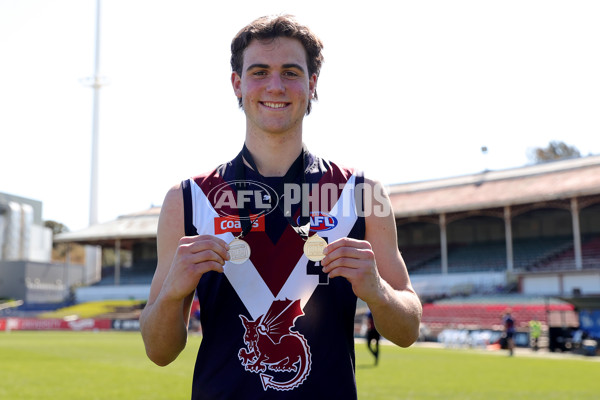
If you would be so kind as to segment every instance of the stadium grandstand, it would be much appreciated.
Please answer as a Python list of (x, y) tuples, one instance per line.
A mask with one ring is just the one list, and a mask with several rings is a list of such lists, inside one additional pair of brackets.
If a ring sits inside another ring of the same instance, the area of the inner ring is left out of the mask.
[[(488, 171), (457, 177), (391, 185), (388, 189), (397, 225), (399, 248), (407, 265), (413, 283), (424, 304), (423, 324), (431, 338), (445, 328), (501, 329), (501, 315), (508, 307), (512, 310), (519, 330), (526, 331), (530, 319), (539, 320), (546, 327), (572, 331), (581, 327), (581, 313), (592, 313), (585, 321), (590, 323), (588, 331), (600, 338), (600, 220), (600, 156), (590, 156), (496, 171)], [(156, 232), (160, 207), (154, 207), (148, 210), (120, 217), (113, 221), (92, 226), (81, 231), (60, 234), (55, 237), (55, 242), (102, 246), (103, 252), (113, 256), (103, 256), (102, 277), (98, 282), (75, 289), (77, 302), (105, 299), (145, 299), (156, 263)]]
[(58, 243), (75, 243), (102, 247), (103, 252), (101, 274), (101, 278), (93, 285), (77, 288), (76, 293), (76, 298), (79, 302), (96, 300), (137, 299), (147, 300), (150, 284), (157, 264), (156, 237), (160, 207), (152, 207), (147, 210), (121, 216), (115, 220), (104, 223), (94, 225), (80, 231), (64, 233), (56, 236), (54, 241)]
[[(409, 270), (412, 282), (424, 303), (423, 323), (435, 332), (445, 328), (468, 327), (501, 330), (501, 315), (506, 309), (511, 309), (520, 329), (526, 331), (530, 320), (538, 320), (548, 327), (557, 327), (570, 331), (582, 327), (577, 312), (591, 313), (586, 329), (599, 337), (600, 281), (600, 157), (594, 156), (545, 163), (501, 171), (484, 171), (477, 174), (430, 181), (394, 185), (388, 188), (398, 228), (398, 244)], [(581, 298), (593, 299), (582, 310)]]
[(500, 171), (487, 171), (467, 176), (390, 186), (389, 190), (398, 228), (398, 243), (415, 284), (423, 296), (446, 294), (466, 290), (487, 292), (496, 288), (506, 290), (516, 285), (517, 291), (524, 294), (565, 296), (574, 292), (596, 294), (600, 291), (600, 156), (559, 161)]

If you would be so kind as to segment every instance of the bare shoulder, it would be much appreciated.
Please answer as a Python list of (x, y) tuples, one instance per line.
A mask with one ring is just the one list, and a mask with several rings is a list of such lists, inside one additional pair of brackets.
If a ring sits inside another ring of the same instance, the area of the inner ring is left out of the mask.
[(160, 239), (161, 234), (167, 233), (173, 230), (179, 231), (183, 237), (183, 198), (181, 184), (177, 184), (169, 189), (165, 196), (161, 209), (159, 219), (158, 234)]
[(366, 227), (365, 238), (371, 245), (375, 254), (377, 267), (381, 276), (394, 288), (400, 290), (405, 289), (410, 286), (410, 283), (407, 270), (398, 248), (395, 218), (390, 199), (384, 186), (381, 182), (374, 180), (365, 178), (365, 186), (367, 189), (364, 194), (365, 212), (365, 221)]
[[(363, 208), (367, 226), (367, 235), (371, 229), (371, 234), (375, 234), (378, 232), (373, 228), (388, 230), (393, 227), (394, 236), (396, 235), (395, 226), (395, 219), (390, 199), (384, 186), (381, 182), (366, 178), (364, 180), (364, 203)], [(387, 237), (382, 231), (382, 236)]]
[(161, 289), (164, 281), (169, 271), (180, 240), (184, 235), (183, 199), (181, 185), (178, 184), (169, 189), (165, 197), (162, 205), (158, 223), (157, 234), (157, 251), (158, 261), (157, 266), (151, 286), (149, 298), (149, 303), (153, 303)]

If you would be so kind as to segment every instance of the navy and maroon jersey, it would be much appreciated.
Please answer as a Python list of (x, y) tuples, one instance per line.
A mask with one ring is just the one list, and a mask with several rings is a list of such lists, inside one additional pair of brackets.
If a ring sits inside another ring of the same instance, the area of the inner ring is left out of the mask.
[(265, 178), (243, 164), (242, 153), (232, 161), (207, 174), (198, 176), (183, 182), (186, 235), (205, 234), (214, 235), (229, 243), (246, 227), (253, 226), (243, 238), (250, 246), (250, 259), (239, 264), (227, 261), (223, 273), (210, 272), (203, 275), (197, 287), (203, 336), (195, 367), (192, 394), (192, 399), (356, 399), (354, 340), (353, 336), (356, 298), (348, 281), (343, 278), (329, 279), (322, 271), (319, 262), (309, 261), (303, 252), (304, 238), (293, 228), (310, 223), (309, 235), (318, 234), (329, 243), (345, 236), (364, 240), (365, 222), (359, 211), (362, 206), (362, 176), (354, 170), (343, 168), (304, 151), (289, 170), (298, 169), (298, 174), (287, 174), (285, 178)]

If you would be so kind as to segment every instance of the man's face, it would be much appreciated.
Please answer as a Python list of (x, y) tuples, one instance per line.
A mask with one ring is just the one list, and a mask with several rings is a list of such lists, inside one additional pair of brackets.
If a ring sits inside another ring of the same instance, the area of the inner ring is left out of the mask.
[(247, 122), (247, 129), (257, 132), (279, 134), (294, 131), (301, 132), (302, 121), (307, 109), (308, 103), (312, 97), (316, 86), (316, 74), (310, 76), (308, 72), (305, 51), (300, 41), (285, 37), (280, 37), (273, 40), (261, 41), (253, 40), (244, 52), (243, 64), (241, 76), (236, 73), (232, 73), (232, 83), (236, 96), (242, 99), (243, 108), (246, 114)]

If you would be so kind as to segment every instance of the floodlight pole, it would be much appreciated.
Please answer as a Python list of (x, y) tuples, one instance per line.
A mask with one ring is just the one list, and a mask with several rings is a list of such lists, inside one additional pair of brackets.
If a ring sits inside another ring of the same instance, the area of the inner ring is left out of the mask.
[[(100, 40), (101, 0), (96, 0), (96, 20), (94, 74), (91, 78), (87, 78), (84, 83), (93, 89), (93, 103), (91, 153), (90, 201), (89, 218), (89, 227), (98, 223), (98, 171), (99, 167), (98, 156), (99, 151), (98, 147), (99, 139), (99, 100), (100, 90), (105, 84), (105, 79), (100, 76)], [(101, 271), (101, 251), (99, 247), (95, 246), (86, 246), (86, 265), (89, 271), (94, 271), (90, 279), (93, 281), (100, 279)]]
[(90, 194), (89, 226), (93, 225), (98, 222), (98, 136), (99, 120), (98, 116), (99, 106), (99, 98), (100, 90), (103, 84), (99, 75), (100, 49), (100, 12), (101, 0), (97, 0), (96, 9), (96, 27), (95, 50), (95, 55), (94, 74), (92, 78), (91, 86), (93, 89), (93, 115), (92, 132), (91, 155), (91, 169)]

